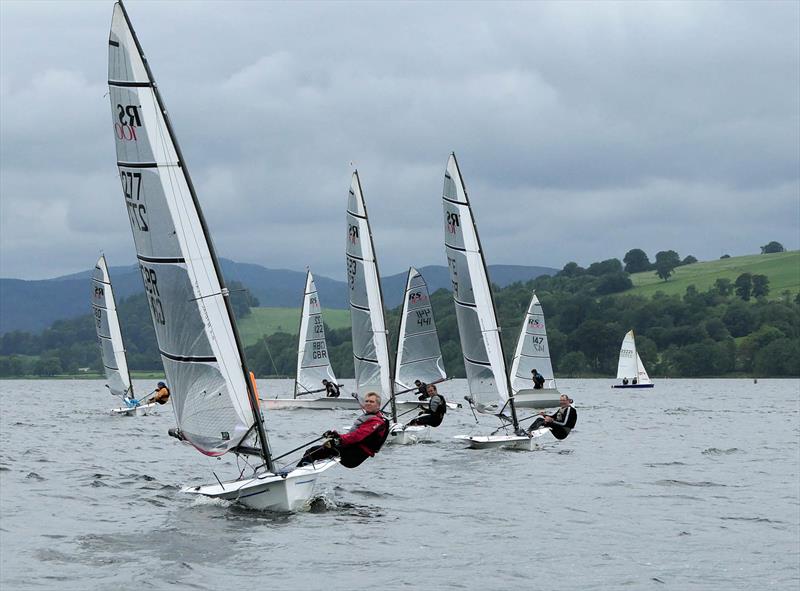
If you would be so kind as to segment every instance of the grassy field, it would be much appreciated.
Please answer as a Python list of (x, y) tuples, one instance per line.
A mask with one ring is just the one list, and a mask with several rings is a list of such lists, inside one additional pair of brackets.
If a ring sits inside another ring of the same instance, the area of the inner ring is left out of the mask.
[(666, 294), (684, 294), (687, 286), (694, 284), (699, 291), (707, 291), (718, 278), (726, 278), (734, 282), (739, 275), (746, 272), (765, 275), (769, 278), (770, 299), (779, 298), (786, 289), (794, 295), (800, 290), (800, 250), (790, 252), (744, 256), (697, 263), (677, 268), (667, 282), (661, 280), (654, 271), (632, 274), (631, 279), (635, 288), (622, 293), (626, 295), (651, 296), (660, 291)]
[[(276, 332), (286, 332), (290, 334), (296, 334), (299, 329), (300, 315), (300, 308), (268, 308), (252, 308), (252, 314), (239, 322), (238, 327), (245, 346), (252, 345), (265, 335), (270, 335)], [(325, 323), (332, 328), (342, 328), (350, 326), (350, 315), (349, 310), (327, 309), (322, 312)]]

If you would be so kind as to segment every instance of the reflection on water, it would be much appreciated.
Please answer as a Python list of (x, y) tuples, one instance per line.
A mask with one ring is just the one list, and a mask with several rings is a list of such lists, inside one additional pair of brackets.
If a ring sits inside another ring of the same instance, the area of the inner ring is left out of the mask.
[[(798, 380), (721, 380), (665, 381), (649, 392), (617, 392), (604, 380), (561, 380), (559, 388), (572, 394), (580, 411), (579, 424), (567, 441), (544, 440), (540, 451), (466, 450), (451, 436), (464, 433), (486, 434), (497, 426), (487, 418), (478, 426), (469, 410), (450, 411), (430, 442), (408, 447), (390, 446), (356, 470), (337, 468), (326, 472), (306, 511), (293, 514), (265, 514), (232, 503), (181, 494), (179, 488), (235, 476), (239, 470), (233, 458), (209, 459), (165, 435), (174, 420), (169, 406), (150, 417), (110, 417), (113, 400), (98, 381), (0, 381), (0, 589), (82, 589), (274, 587), (326, 590), (366, 585), (434, 589), (563, 588), (576, 589), (665, 587), (687, 589), (762, 587), (795, 588), (799, 581)], [(271, 441), (278, 454), (352, 421), (354, 412), (271, 412), (266, 416)], [(292, 381), (262, 381), (260, 387), (271, 395), (291, 393)], [(465, 382), (453, 381), (439, 389), (452, 400), (462, 399)], [(740, 409), (758, 407), (757, 417)]]

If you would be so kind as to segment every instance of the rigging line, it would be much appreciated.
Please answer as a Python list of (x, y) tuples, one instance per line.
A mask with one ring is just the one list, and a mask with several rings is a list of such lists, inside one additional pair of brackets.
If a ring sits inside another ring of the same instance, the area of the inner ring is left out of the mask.
[(274, 373), (276, 376), (280, 375), (277, 368), (270, 350), (267, 339), (267, 335), (263, 335), (262, 340), (263, 338), (264, 345), (271, 362)]

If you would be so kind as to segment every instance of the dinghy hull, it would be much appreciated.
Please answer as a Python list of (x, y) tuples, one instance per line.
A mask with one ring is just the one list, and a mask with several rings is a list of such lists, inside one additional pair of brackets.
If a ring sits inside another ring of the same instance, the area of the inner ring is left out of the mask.
[(313, 495), (317, 479), (321, 473), (337, 464), (337, 460), (327, 460), (295, 469), (284, 476), (271, 473), (262, 474), (255, 478), (246, 479), (218, 484), (183, 488), (181, 492), (209, 497), (238, 503), (257, 510), (279, 512), (292, 512), (304, 509)]
[(391, 425), (389, 435), (385, 444), (402, 445), (408, 445), (415, 444), (428, 439), (430, 435), (430, 427), (421, 425), (417, 426), (407, 426), (396, 423)]
[(134, 407), (124, 407), (111, 410), (111, 414), (115, 416), (146, 416), (150, 414), (155, 410), (157, 403), (150, 403), (148, 404), (144, 404)]
[(628, 385), (617, 384), (610, 386), (615, 389), (624, 389), (653, 388), (654, 386), (653, 382), (648, 384), (626, 384)]
[(336, 410), (340, 409), (349, 410), (357, 410), (361, 408), (359, 402), (353, 398), (345, 398), (323, 397), (321, 398), (291, 398), (283, 399), (279, 398), (271, 399), (261, 399), (262, 407), (268, 410), (293, 410), (297, 409), (320, 410)]
[(455, 436), (454, 438), (467, 444), (467, 447), (471, 449), (508, 449), (528, 451), (533, 451), (540, 448), (539, 438), (546, 433), (550, 432), (550, 428), (541, 428), (536, 430), (529, 436), (507, 435), (463, 435)]

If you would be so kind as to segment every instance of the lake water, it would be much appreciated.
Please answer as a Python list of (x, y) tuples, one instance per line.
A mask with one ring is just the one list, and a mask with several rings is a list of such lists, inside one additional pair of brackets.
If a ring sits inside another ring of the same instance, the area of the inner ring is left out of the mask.
[[(165, 434), (175, 422), (169, 405), (156, 416), (133, 418), (109, 416), (114, 400), (99, 381), (0, 381), (0, 589), (36, 589), (341, 589), (345, 588), (436, 589), (797, 589), (800, 579), (800, 380), (661, 380), (652, 391), (615, 391), (610, 380), (559, 380), (560, 389), (571, 394), (579, 413), (578, 426), (566, 441), (557, 442), (549, 436), (540, 451), (466, 450), (451, 436), (465, 432), (486, 433), (496, 425), (485, 417), (477, 427), (469, 410), (450, 411), (431, 443), (407, 447), (389, 447), (354, 471), (337, 467), (321, 476), (319, 494), (310, 511), (288, 515), (265, 514), (222, 502), (194, 499), (178, 492), (183, 485), (214, 482), (212, 470), (225, 479), (236, 469), (232, 459), (210, 460)], [(271, 442), (277, 454), (351, 421), (354, 411), (278, 411), (267, 414)], [(290, 393), (291, 380), (260, 380), (261, 396)], [(457, 380), (440, 388), (451, 399), (461, 400), (466, 383)], [(139, 393), (153, 388), (151, 382), (136, 382)]]

